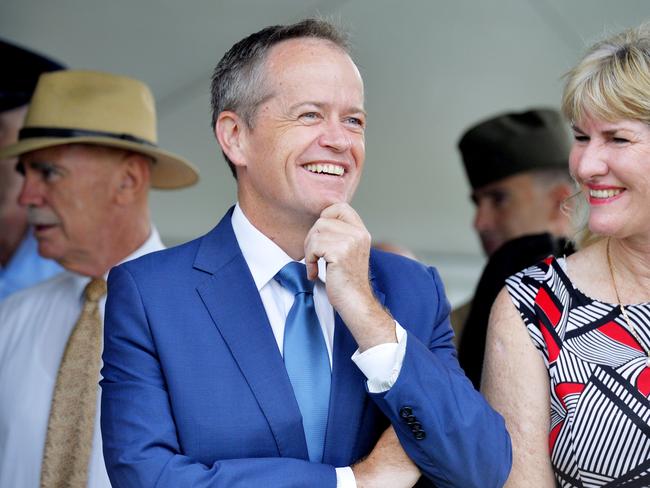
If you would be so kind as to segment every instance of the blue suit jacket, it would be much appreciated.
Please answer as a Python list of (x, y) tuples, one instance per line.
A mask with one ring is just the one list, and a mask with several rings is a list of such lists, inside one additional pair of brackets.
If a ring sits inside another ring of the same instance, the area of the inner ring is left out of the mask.
[[(365, 378), (350, 358), (358, 346), (340, 318), (336, 317), (333, 353), (332, 389), (323, 464), (309, 462), (300, 414), (284, 365), (260, 298), (231, 228), (230, 211), (214, 230), (195, 241), (123, 264), (110, 272), (106, 311), (101, 423), (106, 463), (113, 487), (336, 487), (335, 466), (348, 466), (368, 454), (383, 431), (392, 423), (407, 453), (437, 486), (479, 487), (502, 486), (511, 464), (510, 440), (501, 417), (493, 411), (465, 377), (456, 360), (448, 318), (449, 306), (436, 271), (411, 260), (378, 251), (371, 254), (371, 281), (377, 297), (408, 332), (407, 347), (402, 369), (395, 385), (386, 394), (368, 394)], [(419, 423), (425, 437), (417, 440), (413, 423)]]

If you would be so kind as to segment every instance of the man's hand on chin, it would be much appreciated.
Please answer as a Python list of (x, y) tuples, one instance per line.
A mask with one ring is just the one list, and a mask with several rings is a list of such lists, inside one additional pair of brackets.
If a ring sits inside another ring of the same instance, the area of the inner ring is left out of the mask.
[(410, 488), (416, 484), (421, 474), (418, 468), (405, 453), (392, 426), (384, 432), (371, 452), (365, 459), (352, 466), (358, 488), (383, 488), (387, 487), (396, 488)]
[(316, 279), (318, 272), (317, 263), (319, 258), (323, 258), (327, 264), (326, 287), (329, 301), (342, 318), (357, 342), (361, 352), (378, 344), (397, 342), (394, 321), (374, 296), (368, 277), (369, 258), (371, 238), (360, 217), (348, 203), (336, 203), (324, 209), (305, 239), (305, 259), (309, 279)]

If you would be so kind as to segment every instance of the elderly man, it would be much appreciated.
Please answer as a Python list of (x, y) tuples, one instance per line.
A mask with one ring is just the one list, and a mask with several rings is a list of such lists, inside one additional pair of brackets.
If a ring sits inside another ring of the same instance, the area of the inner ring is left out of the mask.
[[(16, 158), (0, 159), (0, 301), (11, 293), (30, 286), (46, 279), (62, 271), (56, 262), (39, 256), (35, 239), (27, 222), (27, 210), (18, 204), (17, 200), (22, 183), (22, 176), (15, 170)], [(41, 73), (58, 70), (64, 68), (59, 63), (0, 39), (0, 58), (3, 64), (3, 74), (0, 78), (0, 149), (16, 142), (19, 130), (23, 123), (28, 104)]]
[(147, 200), (149, 187), (174, 188), (193, 184), (198, 175), (188, 162), (156, 147), (154, 101), (147, 86), (136, 80), (104, 73), (80, 71), (63, 71), (41, 75), (17, 143), (0, 151), (1, 157), (19, 157), (18, 168), (25, 177), (18, 201), (27, 208), (40, 255), (58, 261), (67, 271), (52, 279), (8, 297), (0, 306), (0, 487), (110, 487), (103, 460), (97, 406), (105, 284), (104, 278), (112, 266), (163, 247), (156, 230), (151, 225)]
[(474, 225), (486, 254), (489, 258), (471, 302), (452, 313), (452, 324), (462, 331), (459, 348), (459, 361), (471, 381), (479, 389), (484, 352), (487, 323), (492, 304), (508, 276), (552, 254), (558, 255), (570, 251), (565, 238), (569, 233), (569, 217), (562, 207), (566, 199), (571, 195), (572, 185), (568, 170), (568, 158), (570, 143), (568, 128), (556, 110), (540, 108), (518, 113), (505, 113), (481, 122), (467, 130), (460, 139), (459, 146), (468, 178), (472, 188), (472, 199), (476, 206)]
[(310, 487), (356, 486), (412, 486), (420, 475), (410, 460), (437, 486), (501, 486), (510, 468), (510, 442), (502, 420), (466, 380), (455, 359), (448, 317), (449, 307), (437, 272), (412, 260), (370, 249), (370, 237), (360, 217), (349, 205), (363, 170), (365, 117), (362, 79), (339, 32), (327, 22), (308, 20), (293, 25), (268, 27), (236, 43), (219, 62), (213, 76), (212, 94), (214, 133), (237, 179), (238, 202), (209, 234), (182, 246), (120, 266), (110, 272), (102, 388), (102, 431), (108, 472), (115, 486)]

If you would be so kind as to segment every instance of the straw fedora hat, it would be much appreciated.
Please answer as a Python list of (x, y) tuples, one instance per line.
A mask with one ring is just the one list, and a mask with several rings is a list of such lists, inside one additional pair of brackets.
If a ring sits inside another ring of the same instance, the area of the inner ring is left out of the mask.
[(32, 151), (49, 147), (75, 143), (93, 144), (130, 150), (149, 156), (154, 160), (151, 173), (152, 187), (168, 189), (190, 186), (198, 180), (198, 172), (194, 166), (183, 158), (158, 148), (154, 99), (148, 87), (138, 80), (101, 72), (68, 70), (44, 74), (40, 77), (30, 104), (23, 128), (19, 132), (18, 143), (0, 149), (0, 159), (10, 158)]

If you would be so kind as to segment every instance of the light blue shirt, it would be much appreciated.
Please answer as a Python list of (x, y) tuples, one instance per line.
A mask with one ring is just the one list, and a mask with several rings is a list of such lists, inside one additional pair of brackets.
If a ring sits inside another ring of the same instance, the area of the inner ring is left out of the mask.
[(43, 258), (38, 254), (37, 246), (37, 242), (30, 229), (18, 248), (5, 268), (0, 266), (0, 301), (12, 293), (46, 280), (64, 270), (55, 261)]

